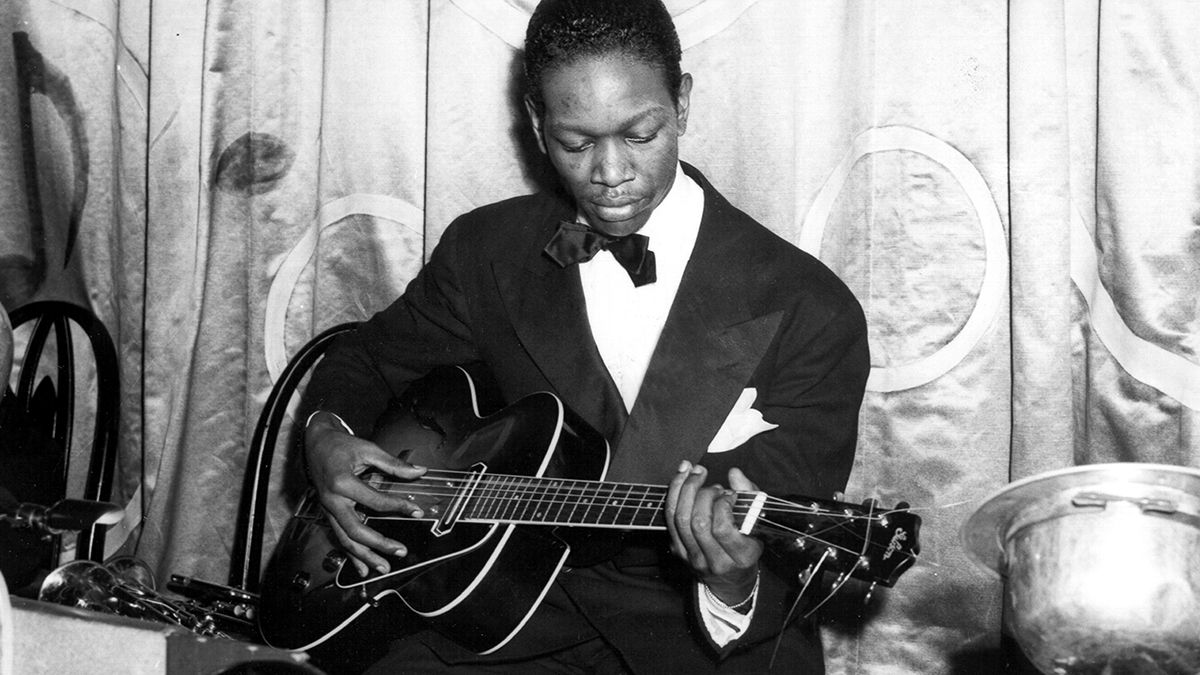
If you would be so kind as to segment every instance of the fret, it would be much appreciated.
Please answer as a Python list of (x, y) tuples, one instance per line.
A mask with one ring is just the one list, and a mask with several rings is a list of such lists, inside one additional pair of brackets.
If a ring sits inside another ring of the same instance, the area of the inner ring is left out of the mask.
[(606, 504), (605, 509), (602, 513), (609, 513), (608, 519), (608, 524), (613, 525), (617, 524), (619, 520), (621, 508), (621, 502), (617, 498), (616, 494), (619, 486), (613, 483), (608, 489), (608, 495), (606, 498)]
[(665, 509), (667, 494), (667, 490), (661, 487), (651, 487), (656, 493), (656, 502), (658, 506), (651, 519), (649, 525), (666, 528), (666, 518)]
[[(578, 517), (576, 515), (580, 506), (583, 502), (583, 491), (581, 488), (581, 481), (576, 480), (571, 482), (573, 487), (569, 492), (577, 493), (572, 496), (571, 503), (571, 510), (566, 521), (572, 523), (586, 522), (585, 520)], [(584, 513), (586, 517), (586, 508)]]
[(665, 521), (662, 519), (665, 506), (665, 498), (666, 494), (659, 488), (655, 486), (645, 486), (642, 501), (642, 508), (646, 510), (648, 517), (642, 525), (650, 527), (657, 525), (665, 525)]
[(520, 502), (521, 507), (518, 519), (523, 522), (530, 522), (533, 520), (530, 515), (531, 509), (536, 513), (538, 504), (536, 499), (532, 498), (533, 494), (529, 479), (518, 479), (516, 483), (518, 488), (516, 499)]
[(515, 511), (520, 505), (519, 491), (517, 485), (518, 477), (509, 475), (503, 476), (503, 490), (500, 494), (499, 507), (497, 514), (499, 520), (511, 520)]
[(604, 484), (597, 484), (594, 489), (590, 490), (587, 494), (587, 504), (580, 522), (592, 524), (596, 523), (600, 523), (605, 510), (605, 497), (601, 493)]
[[(630, 510), (630, 502), (634, 486), (625, 486), (623, 489), (621, 486), (614, 486), (613, 493), (613, 498), (616, 508), (613, 518), (612, 524), (627, 524), (625, 513)], [(626, 492), (623, 497), (617, 498), (617, 492), (622, 489)], [(634, 513), (633, 517), (636, 518), (636, 508), (633, 508)]]
[(552, 520), (555, 524), (571, 524), (570, 515), (573, 511), (574, 505), (576, 501), (574, 494), (570, 488), (570, 481), (563, 479), (559, 479), (556, 483), (556, 489), (553, 501), (557, 507)]
[[(641, 515), (643, 506), (642, 500), (634, 498), (633, 495), (636, 486), (630, 486), (626, 499), (627, 507), (630, 511), (628, 522), (625, 524), (632, 525), (637, 525), (639, 516)], [(628, 503), (632, 501), (632, 505)]]
[(524, 497), (532, 507), (532, 522), (543, 523), (547, 522), (547, 515), (549, 507), (552, 502), (548, 497), (547, 490), (553, 485), (553, 481), (542, 478), (526, 480), (527, 493)]
[(480, 519), (487, 519), (491, 517), (498, 505), (498, 501), (500, 497), (499, 482), (496, 477), (488, 477), (485, 488), (480, 496), (476, 501), (475, 506), (472, 510), (473, 517)]
[(531, 511), (535, 513), (538, 506), (538, 502), (531, 488), (530, 481), (526, 479), (518, 479), (517, 484), (518, 485), (517, 498), (521, 505), (519, 520), (523, 522), (532, 522)]
[(497, 493), (495, 486), (497, 482), (496, 477), (488, 476), (485, 479), (479, 495), (472, 503), (468, 516), (468, 518), (475, 519), (486, 519), (490, 516), (490, 511), (495, 508)]
[[(631, 512), (628, 524), (634, 526), (643, 524), (644, 515), (647, 514), (646, 486), (631, 486), (629, 499), (633, 502), (629, 506)], [(641, 487), (641, 497), (634, 497), (633, 494), (636, 487)]]
[(569, 491), (564, 495), (564, 488), (567, 482), (565, 479), (557, 478), (552, 481), (553, 493), (548, 495), (548, 503), (545, 523), (564, 524), (563, 512), (566, 507), (569, 496)]
[(514, 520), (516, 511), (521, 505), (519, 494), (516, 483), (518, 477), (510, 476), (505, 476), (505, 489), (503, 507), (498, 514), (501, 520)]
[(607, 496), (604, 494), (605, 484), (596, 484), (589, 494), (587, 510), (585, 512), (583, 522), (590, 524), (597, 524), (601, 523), (607, 507)]

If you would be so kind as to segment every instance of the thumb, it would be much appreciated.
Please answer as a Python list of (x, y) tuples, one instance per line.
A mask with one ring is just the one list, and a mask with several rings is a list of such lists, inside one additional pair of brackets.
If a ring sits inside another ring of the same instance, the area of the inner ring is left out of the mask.
[(393, 476), (406, 479), (414, 479), (426, 473), (426, 467), (413, 465), (390, 454), (375, 446), (372, 452), (365, 453), (360, 459), (363, 464)]

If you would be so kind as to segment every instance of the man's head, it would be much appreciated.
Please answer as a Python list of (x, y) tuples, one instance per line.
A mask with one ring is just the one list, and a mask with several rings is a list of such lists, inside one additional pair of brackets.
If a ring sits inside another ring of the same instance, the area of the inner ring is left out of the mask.
[(526, 35), (525, 67), (528, 89), (526, 105), (541, 151), (545, 152), (590, 225), (609, 234), (622, 235), (639, 230), (672, 186), (678, 159), (678, 138), (686, 129), (691, 83), (690, 76), (680, 72), (680, 46), (671, 18), (660, 0), (543, 0), (531, 19)]
[(682, 78), (680, 44), (672, 19), (661, 0), (543, 0), (537, 7), (527, 27), (524, 57), (524, 68), (528, 95), (537, 106), (542, 104), (542, 75), (545, 70), (583, 57), (622, 54), (657, 67), (669, 92), (677, 92)]

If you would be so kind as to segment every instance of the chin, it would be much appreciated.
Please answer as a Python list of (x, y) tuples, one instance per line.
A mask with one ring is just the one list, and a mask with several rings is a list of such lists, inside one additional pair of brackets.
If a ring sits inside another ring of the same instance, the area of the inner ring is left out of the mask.
[(614, 237), (623, 237), (635, 233), (644, 226), (645, 220), (635, 219), (628, 221), (617, 221), (617, 222), (601, 220), (592, 225), (594, 229)]
[(587, 214), (592, 227), (611, 236), (624, 236), (637, 232), (648, 221), (648, 214), (635, 213), (623, 218), (606, 218), (594, 213)]

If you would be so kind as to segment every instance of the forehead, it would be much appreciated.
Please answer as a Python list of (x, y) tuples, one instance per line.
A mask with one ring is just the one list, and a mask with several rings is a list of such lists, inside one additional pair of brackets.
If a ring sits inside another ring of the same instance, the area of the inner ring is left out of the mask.
[(674, 113), (674, 102), (662, 69), (641, 60), (619, 55), (582, 57), (544, 71), (542, 78), (542, 95), (547, 126), (552, 128), (587, 129), (632, 123), (642, 119), (654, 119)]

